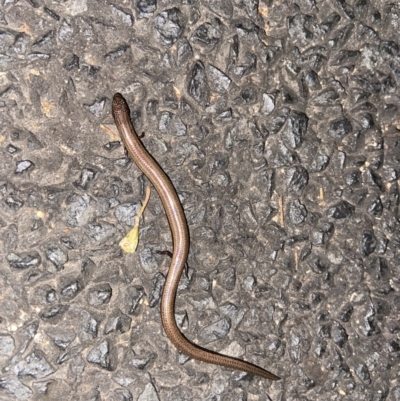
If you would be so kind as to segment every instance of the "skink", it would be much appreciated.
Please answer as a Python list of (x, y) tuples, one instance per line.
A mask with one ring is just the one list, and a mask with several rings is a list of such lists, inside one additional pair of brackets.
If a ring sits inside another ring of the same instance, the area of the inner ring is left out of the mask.
[(245, 361), (213, 352), (196, 345), (189, 341), (180, 331), (175, 321), (175, 300), (180, 279), (187, 260), (189, 249), (189, 236), (187, 223), (182, 205), (173, 184), (153, 157), (147, 152), (135, 131), (131, 122), (129, 107), (121, 94), (117, 93), (113, 96), (112, 111), (115, 123), (122, 139), (123, 143), (129, 154), (139, 168), (152, 184), (158, 193), (166, 213), (172, 234), (173, 244), (173, 252), (171, 261), (163, 291), (161, 305), (161, 314), (163, 327), (169, 339), (178, 350), (195, 359), (209, 363), (247, 372), (251, 374), (272, 380), (279, 380), (280, 378), (260, 367)]

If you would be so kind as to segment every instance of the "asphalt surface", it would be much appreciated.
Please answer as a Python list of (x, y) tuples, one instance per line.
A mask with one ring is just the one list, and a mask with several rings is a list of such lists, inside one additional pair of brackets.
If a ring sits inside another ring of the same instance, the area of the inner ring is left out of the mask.
[[(2, 243), (0, 257), (0, 400), (163, 400), (271, 400), (276, 401), (337, 400), (400, 401), (400, 249), (399, 194), (400, 154), (400, 3), (362, 0), (288, 1), (221, 0), (169, 2), (138, 0), (134, 2), (3, 0), (0, 7), (0, 239)], [(170, 257), (156, 252), (172, 249), (170, 231), (162, 206), (154, 188), (140, 224), (138, 252), (126, 255), (117, 244), (132, 227), (149, 183), (125, 154), (111, 116), (111, 99), (114, 93), (121, 92), (129, 104), (135, 129), (144, 133), (143, 143), (171, 178), (184, 205), (191, 236), (188, 277), (182, 277), (176, 308), (176, 318), (185, 336), (203, 347), (250, 361), (282, 377), (278, 383), (193, 360), (177, 353), (162, 330), (159, 303)]]

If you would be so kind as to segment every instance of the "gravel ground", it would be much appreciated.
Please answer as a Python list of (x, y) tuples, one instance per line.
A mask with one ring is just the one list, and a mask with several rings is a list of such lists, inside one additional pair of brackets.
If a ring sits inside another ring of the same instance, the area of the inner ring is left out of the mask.
[[(400, 401), (400, 251), (399, 192), (400, 156), (400, 6), (398, 1), (342, 0), (259, 1), (254, 0), (110, 1), (2, 0), (0, 11), (0, 113), (1, 117), (0, 208), (1, 251), (0, 354), (0, 400), (164, 400), (271, 400), (276, 401), (337, 400)], [(181, 197), (191, 233), (189, 276), (182, 278), (177, 303), (177, 319), (185, 336), (204, 347), (251, 361), (282, 377), (278, 383), (193, 360), (179, 354), (166, 337), (161, 326), (159, 303), (169, 259), (155, 251), (172, 250), (169, 227), (159, 199), (154, 190), (141, 222), (139, 249), (135, 254), (124, 254), (117, 244), (132, 226), (149, 182), (125, 154), (111, 117), (111, 98), (120, 91), (130, 104), (132, 119), (146, 146), (169, 175)]]

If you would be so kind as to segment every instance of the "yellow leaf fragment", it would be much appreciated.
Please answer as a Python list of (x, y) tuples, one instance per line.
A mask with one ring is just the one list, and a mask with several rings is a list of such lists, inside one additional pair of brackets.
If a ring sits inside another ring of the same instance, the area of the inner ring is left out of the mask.
[(120, 242), (119, 245), (124, 252), (129, 253), (134, 253), (136, 250), (138, 244), (139, 230), (139, 225), (135, 222), (134, 228), (130, 230), (126, 235)]
[(119, 245), (124, 252), (129, 253), (135, 253), (138, 244), (139, 234), (139, 226), (140, 218), (144, 211), (146, 207), (150, 197), (150, 187), (146, 187), (146, 193), (145, 198), (142, 206), (135, 218), (135, 222), (134, 226), (126, 235), (120, 242)]

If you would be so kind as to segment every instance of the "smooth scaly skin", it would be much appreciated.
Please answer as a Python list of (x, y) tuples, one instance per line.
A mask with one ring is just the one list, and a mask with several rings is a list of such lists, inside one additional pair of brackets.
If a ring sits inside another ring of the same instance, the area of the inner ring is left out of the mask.
[(127, 104), (121, 94), (116, 93), (113, 98), (112, 109), (114, 120), (126, 148), (133, 160), (154, 186), (159, 195), (166, 213), (173, 237), (173, 254), (162, 296), (161, 307), (162, 324), (168, 337), (178, 350), (191, 357), (198, 360), (239, 370), (271, 380), (279, 380), (279, 377), (257, 366), (239, 359), (218, 354), (200, 347), (187, 340), (180, 331), (176, 323), (174, 313), (177, 290), (181, 275), (188, 257), (189, 245), (189, 236), (187, 224), (184, 212), (176, 191), (170, 180), (158, 164), (143, 146), (134, 129), (130, 120), (130, 112)]

